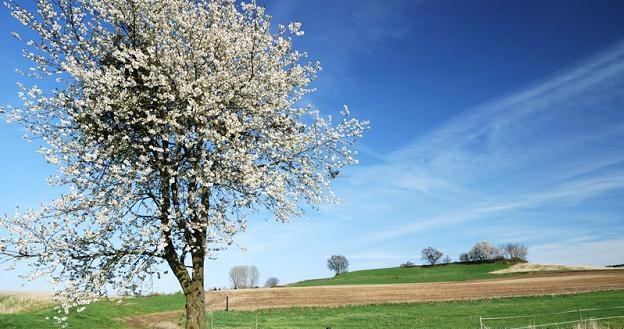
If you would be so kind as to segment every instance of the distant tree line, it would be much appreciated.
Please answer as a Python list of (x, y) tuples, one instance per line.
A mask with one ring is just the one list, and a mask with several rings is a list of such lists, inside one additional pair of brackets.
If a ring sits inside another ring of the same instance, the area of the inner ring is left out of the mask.
[[(502, 244), (497, 247), (488, 241), (482, 241), (477, 243), (467, 252), (460, 255), (459, 262), (484, 262), (500, 260), (504, 260), (512, 262), (526, 262), (527, 259), (528, 249), (524, 244), (518, 243), (506, 243)], [(443, 264), (448, 264), (453, 262), (450, 257), (434, 247), (429, 246), (421, 250), (421, 260), (428, 266)], [(345, 256), (341, 255), (334, 255), (327, 259), (327, 265), (328, 269), (334, 272), (336, 276), (348, 272), (349, 262)], [(414, 263), (408, 261), (400, 265), (402, 267), (416, 267)]]
[(506, 260), (511, 261), (524, 262), (527, 260), (528, 248), (524, 245), (520, 243), (506, 243), (497, 247), (487, 241), (482, 241), (477, 243), (467, 252), (461, 254), (459, 258), (460, 262), (478, 262), (492, 260)]
[[(524, 244), (518, 243), (506, 243), (502, 244), (497, 247), (488, 241), (482, 241), (474, 244), (468, 252), (462, 253), (459, 257), (459, 262), (467, 263), (474, 262), (486, 262), (500, 260), (504, 260), (514, 262), (527, 262), (528, 249)], [(260, 274), (257, 268), (253, 266), (240, 265), (231, 268), (229, 275), (234, 289), (250, 288), (257, 287)], [(452, 259), (441, 251), (433, 247), (429, 246), (421, 250), (421, 259), (428, 266), (453, 263)], [(328, 269), (334, 272), (336, 276), (348, 272), (349, 262), (345, 256), (341, 255), (334, 255), (327, 259), (327, 265)], [(279, 285), (279, 279), (275, 277), (269, 277), (265, 282), (264, 287), (271, 288)], [(416, 267), (414, 263), (408, 261), (400, 265), (402, 267)], [(609, 267), (619, 267), (624, 266), (624, 264), (612, 265)]]
[[(459, 262), (480, 262), (500, 260), (505, 260), (515, 262), (526, 262), (528, 252), (528, 248), (524, 245), (520, 243), (506, 243), (496, 246), (487, 241), (483, 241), (476, 243), (468, 252), (460, 254)], [(421, 259), (425, 265), (431, 266), (441, 264), (447, 264), (452, 262), (451, 258), (438, 249), (429, 246), (421, 250)], [(413, 267), (418, 266), (409, 261), (400, 265), (402, 267)]]

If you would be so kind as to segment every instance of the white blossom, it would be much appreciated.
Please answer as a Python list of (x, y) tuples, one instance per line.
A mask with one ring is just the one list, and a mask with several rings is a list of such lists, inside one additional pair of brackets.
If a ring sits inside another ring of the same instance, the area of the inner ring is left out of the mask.
[(315, 78), (321, 64), (306, 61), (307, 54), (294, 50), (289, 34), (304, 35), (299, 22), (272, 31), (270, 17), (254, 2), (238, 5), (229, 0), (38, 0), (35, 15), (12, 1), (7, 4), (14, 17), (40, 37), (30, 42), (24, 54), (34, 65), (24, 73), (27, 79), (50, 79), (49, 83), (28, 88), (19, 84), (22, 107), (9, 109), (7, 119), (25, 126), (29, 137), (41, 138), (46, 145), (39, 151), (48, 162), (58, 165), (58, 174), (50, 179), (52, 185), (66, 186), (67, 192), (48, 206), (0, 219), (0, 255), (13, 260), (29, 259), (35, 276), (47, 276), (58, 289), (61, 306), (55, 319), (63, 323), (70, 309), (82, 310), (86, 304), (111, 292), (121, 295), (141, 288), (141, 281), (157, 273), (158, 264), (168, 263), (187, 295), (196, 281), (203, 286), (203, 261), (232, 243), (235, 233), (247, 229), (248, 215), (267, 211), (282, 223), (302, 214), (306, 206), (335, 201), (329, 183), (344, 166), (356, 163), (351, 147), (369, 125), (350, 116), (346, 105), (338, 122), (322, 117), (317, 110), (301, 104), (303, 97), (314, 90), (308, 86)]

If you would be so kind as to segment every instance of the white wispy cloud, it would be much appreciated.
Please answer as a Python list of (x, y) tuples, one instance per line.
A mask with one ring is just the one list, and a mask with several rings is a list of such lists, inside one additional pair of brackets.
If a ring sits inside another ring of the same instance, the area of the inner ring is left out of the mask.
[(624, 250), (624, 239), (597, 240), (594, 236), (585, 236), (580, 238), (558, 242), (548, 243), (531, 247), (531, 260), (536, 263), (552, 263), (553, 258), (558, 263), (568, 265), (595, 265), (600, 266), (624, 263), (624, 257), (621, 256), (621, 250)]
[(407, 260), (418, 262), (420, 249), (430, 244), (455, 257), (478, 239), (490, 239), (495, 243), (506, 241), (529, 242), (529, 258), (533, 262), (602, 265), (618, 262), (614, 253), (624, 242), (607, 232), (623, 233), (622, 213), (591, 204), (596, 200), (624, 189), (624, 93), (624, 42), (584, 63), (510, 95), (473, 108), (424, 135), (391, 152), (361, 148), (361, 152), (373, 158), (374, 164), (357, 166), (346, 171), (335, 185), (336, 195), (344, 200), (340, 206), (323, 208), (320, 213), (311, 212), (308, 219), (291, 224), (255, 223), (248, 233), (241, 235), (237, 241), (249, 250), (243, 254), (234, 248), (212, 263), (210, 275), (212, 284), (226, 285), (227, 269), (234, 265), (255, 264), (264, 275), (277, 276), (284, 282), (331, 275), (325, 267), (327, 257), (333, 254), (344, 254), (351, 260), (353, 269), (395, 266)]
[(624, 94), (624, 41), (573, 68), (518, 92), (471, 109), (403, 147), (388, 154), (379, 164), (355, 169), (337, 193), (345, 199), (345, 206), (330, 215), (363, 219), (374, 217), (383, 222), (382, 228), (371, 233), (364, 240), (378, 243), (443, 227), (451, 227), (472, 221), (482, 220), (503, 214), (541, 207), (559, 209), (581, 205), (598, 196), (624, 188)]

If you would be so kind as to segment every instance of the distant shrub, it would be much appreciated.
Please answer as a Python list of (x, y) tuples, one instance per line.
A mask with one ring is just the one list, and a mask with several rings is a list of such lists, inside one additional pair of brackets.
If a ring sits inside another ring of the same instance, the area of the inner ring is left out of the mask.
[(468, 262), (470, 261), (469, 257), (467, 253), (462, 253), (461, 255), (460, 253), (459, 261), (462, 262)]
[(409, 261), (405, 262), (407, 263), (400, 264), (400, 267), (404, 268), (407, 267), (415, 267), (416, 265)]
[(477, 261), (464, 261), (454, 262), (454, 264), (463, 264), (470, 265), (489, 264), (496, 264), (500, 263), (507, 264), (512, 264), (517, 263), (500, 258), (496, 258), (496, 259), (485, 260)]
[(273, 288), (271, 287), (276, 287), (279, 283), (279, 279), (275, 277), (269, 277), (266, 281), (264, 287)]
[(430, 246), (421, 250), (421, 255), (422, 255), (421, 259), (426, 262), (430, 265), (434, 265), (438, 263), (439, 259), (443, 256), (443, 253), (436, 249)]
[(460, 254), (459, 259), (459, 263), (469, 264), (477, 264), (501, 262), (514, 263), (527, 262), (528, 247), (520, 243), (505, 243), (497, 247), (487, 241), (482, 241), (475, 244), (468, 252)]
[(336, 276), (340, 274), (348, 272), (348, 270), (349, 262), (345, 256), (339, 255), (332, 255), (327, 261), (327, 267), (332, 271), (334, 271)]

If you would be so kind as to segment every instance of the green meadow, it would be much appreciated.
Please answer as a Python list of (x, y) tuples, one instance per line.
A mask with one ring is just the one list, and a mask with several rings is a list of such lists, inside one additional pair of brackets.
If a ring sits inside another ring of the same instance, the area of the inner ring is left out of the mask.
[(476, 264), (459, 264), (457, 263), (438, 265), (430, 267), (423, 266), (407, 267), (400, 267), (355, 271), (341, 274), (335, 277), (319, 279), (307, 280), (295, 283), (291, 285), (299, 287), (310, 286), (336, 285), (359, 284), (382, 284), (405, 283), (436, 282), (474, 280), (479, 279), (498, 278), (511, 275), (490, 274), (490, 272), (505, 269), (511, 266), (508, 262), (495, 262), (494, 263)]
[[(208, 314), (208, 328), (238, 329), (255, 328), (257, 319), (258, 328), (299, 329), (325, 328), (329, 325), (332, 329), (349, 328), (439, 328), (444, 329), (479, 328), (479, 316), (509, 316), (560, 312), (585, 308), (606, 308), (624, 306), (624, 291), (608, 291), (556, 296), (524, 297), (471, 301), (373, 305), (330, 308), (300, 308), (265, 310), (255, 312), (221, 311)], [(90, 305), (87, 310), (70, 318), (68, 328), (94, 329), (127, 328), (118, 318), (166, 311), (181, 310), (184, 303), (183, 296), (179, 294), (131, 298), (119, 305), (113, 302), (100, 302)], [(55, 323), (44, 318), (55, 315), (51, 308), (17, 314), (0, 315), (0, 328), (9, 329), (56, 328)], [(553, 322), (573, 321), (578, 319), (578, 313), (567, 314), (509, 320), (487, 321), (488, 328), (501, 328)], [(624, 315), (624, 308), (583, 313), (585, 318)], [(624, 328), (624, 320), (606, 322), (600, 322), (601, 328)], [(172, 318), (172, 322), (178, 323), (180, 319)]]

